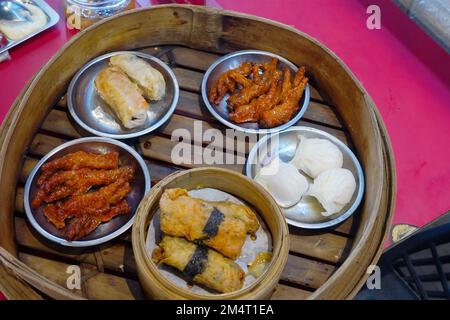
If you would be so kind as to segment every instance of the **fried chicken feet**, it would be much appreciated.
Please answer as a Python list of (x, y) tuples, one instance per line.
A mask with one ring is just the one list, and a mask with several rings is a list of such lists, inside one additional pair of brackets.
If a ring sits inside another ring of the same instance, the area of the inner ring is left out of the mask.
[[(288, 122), (295, 114), (298, 110), (299, 106), (299, 102), (302, 96), (308, 80), (305, 76), (305, 68), (301, 67), (296, 74), (293, 81), (291, 79), (291, 71), (286, 66), (282, 72), (277, 69), (278, 60), (274, 58), (270, 61), (262, 64), (248, 62), (243, 64), (238, 68), (230, 70), (223, 74), (210, 91), (209, 99), (212, 103), (219, 104), (227, 92), (231, 93), (227, 100), (230, 120), (236, 123), (257, 122), (261, 128), (272, 128)], [(240, 89), (235, 92), (236, 87)]]
[(66, 236), (69, 241), (77, 240), (84, 237), (88, 235), (96, 229), (101, 223), (109, 221), (116, 216), (121, 215), (130, 214), (130, 208), (126, 200), (123, 200), (116, 205), (110, 208), (106, 213), (93, 216), (88, 214), (83, 214), (71, 220), (68, 225), (66, 229)]
[(82, 151), (78, 151), (44, 164), (42, 168), (42, 173), (37, 182), (38, 190), (36, 195), (30, 205), (35, 209), (39, 208), (43, 203), (47, 204), (43, 209), (43, 213), (47, 220), (60, 230), (69, 241), (77, 240), (93, 232), (101, 223), (109, 221), (116, 216), (130, 213), (131, 209), (127, 203), (126, 198), (132, 189), (130, 184), (134, 178), (134, 168), (130, 166), (119, 167), (119, 152), (113, 152), (102, 154), (95, 154)]
[(119, 156), (118, 152), (111, 152), (104, 154), (98, 154), (90, 153), (83, 151), (79, 151), (77, 152), (71, 153), (63, 157), (49, 162), (43, 165), (42, 168), (43, 173), (38, 180), (37, 184), (40, 186), (54, 173), (59, 170), (73, 170), (85, 168), (98, 169), (114, 169), (118, 167)]
[(85, 214), (93, 216), (103, 215), (109, 211), (110, 211), (113, 206), (126, 197), (131, 190), (130, 184), (124, 179), (119, 179), (119, 180), (107, 186), (101, 188), (97, 191), (73, 196), (69, 199), (63, 202), (53, 203), (44, 208), (44, 214), (49, 221), (59, 229), (65, 227), (65, 220)]
[(43, 201), (47, 203), (62, 199), (68, 196), (85, 193), (94, 186), (102, 186), (110, 184), (117, 180), (122, 178), (128, 181), (132, 181), (134, 174), (134, 169), (128, 165), (117, 169), (109, 170), (97, 170), (86, 168), (77, 170), (61, 171), (55, 174), (46, 180), (41, 182), (41, 185), (36, 196), (32, 202), (32, 208), (38, 208)]
[(221, 75), (219, 79), (213, 86), (210, 90), (209, 94), (209, 98), (210, 102), (215, 104), (219, 104), (227, 92), (234, 92), (236, 87), (236, 79), (243, 81), (241, 77), (237, 76), (237, 74), (242, 75), (244, 78), (250, 74), (254, 65), (250, 62), (244, 62), (237, 68), (228, 71)]
[(262, 74), (260, 80), (259, 77), (253, 81), (253, 84), (249, 86), (244, 88), (235, 94), (230, 96), (227, 101), (229, 106), (232, 108), (235, 108), (249, 103), (252, 99), (256, 98), (265, 93), (269, 90), (272, 83), (275, 76), (276, 78), (276, 66), (279, 60), (273, 59), (269, 64), (267, 64), (265, 72)]
[(276, 106), (269, 110), (262, 112), (259, 124), (262, 128), (272, 128), (288, 122), (297, 111), (299, 107), (299, 102), (301, 98), (306, 85), (308, 81), (308, 78), (304, 77), (305, 73), (305, 69), (302, 66), (297, 73), (292, 87), (288, 92), (286, 97), (281, 104), (276, 105)]

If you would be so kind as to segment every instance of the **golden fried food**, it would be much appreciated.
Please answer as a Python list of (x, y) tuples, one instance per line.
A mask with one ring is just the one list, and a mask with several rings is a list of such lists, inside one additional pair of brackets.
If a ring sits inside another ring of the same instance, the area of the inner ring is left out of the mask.
[[(228, 77), (227, 77), (225, 81), (225, 85), (226, 89), (230, 92), (233, 92), (234, 91), (236, 87), (236, 83), (232, 78)], [(226, 91), (225, 92), (226, 94)]]
[(112, 152), (101, 154), (90, 153), (83, 151), (78, 151), (49, 162), (42, 165), (42, 173), (37, 182), (38, 190), (31, 204), (34, 209), (38, 208), (44, 203), (43, 213), (47, 220), (63, 233), (68, 241), (77, 240), (93, 232), (101, 223), (106, 222), (118, 215), (128, 214), (131, 210), (125, 198), (131, 191), (131, 183), (134, 178), (134, 168), (130, 166), (119, 167), (119, 152)]
[(215, 104), (219, 104), (227, 92), (234, 92), (236, 85), (235, 80), (230, 78), (230, 74), (238, 73), (244, 76), (248, 76), (251, 72), (253, 66), (251, 62), (244, 62), (237, 68), (228, 71), (221, 75), (218, 81), (214, 84), (210, 90), (209, 94), (209, 98), (210, 102)]
[(261, 78), (262, 70), (261, 70), (263, 66), (264, 65), (260, 64), (255, 63), (253, 66), (252, 71), (252, 81), (256, 83), (258, 83), (259, 82)]
[(131, 210), (126, 200), (123, 200), (117, 204), (118, 205), (113, 206), (107, 211), (105, 213), (96, 215), (84, 214), (71, 219), (65, 231), (66, 238), (70, 241), (77, 240), (84, 237), (88, 235), (96, 229), (101, 223), (110, 221), (113, 218), (119, 215), (124, 215), (129, 214)]
[(143, 93), (146, 98), (155, 101), (161, 100), (164, 96), (166, 91), (166, 83), (163, 75), (158, 70), (154, 68), (145, 60), (136, 56), (137, 55), (126, 53), (114, 55), (110, 59), (110, 65), (119, 69), (123, 72), (135, 83), (136, 83)]
[[(240, 85), (245, 88), (250, 86), (251, 84), (252, 86), (252, 81), (249, 79), (245, 77), (246, 76), (234, 70), (231, 70), (228, 76), (236, 83)], [(229, 88), (229, 92), (233, 92), (234, 91), (234, 87), (231, 91)]]
[(275, 75), (272, 80), (269, 90), (266, 94), (262, 95), (255, 99), (254, 99), (248, 104), (235, 107), (233, 112), (229, 114), (231, 120), (237, 123), (251, 122), (255, 122), (259, 121), (260, 114), (264, 111), (270, 109), (277, 104), (278, 99), (281, 95), (281, 84), (278, 83), (278, 81), (281, 76), (280, 72), (275, 71)]
[[(255, 63), (249, 63), (246, 67), (245, 72), (237, 72), (235, 68), (223, 74), (219, 79), (210, 92), (209, 98), (212, 103), (219, 104), (227, 92), (231, 93), (227, 101), (230, 120), (236, 123), (257, 122), (263, 128), (272, 128), (288, 122), (295, 114), (298, 110), (298, 104), (307, 83), (308, 79), (304, 77), (305, 71), (304, 67), (300, 68), (292, 82), (290, 69), (286, 67), (282, 71), (277, 68), (278, 60), (274, 57), (272, 60), (261, 64)], [(232, 87), (226, 84), (233, 83)]]
[(272, 78), (276, 75), (276, 67), (278, 60), (273, 58), (270, 63), (266, 65), (265, 71), (259, 79), (254, 81), (252, 85), (244, 88), (235, 94), (230, 96), (227, 101), (228, 105), (234, 108), (243, 105), (248, 104), (251, 100), (260, 96), (268, 91), (272, 82)]
[(56, 201), (64, 198), (68, 196), (86, 193), (90, 189), (95, 186), (102, 186), (110, 184), (119, 179), (124, 179), (128, 181), (132, 181), (134, 174), (134, 169), (128, 165), (117, 169), (107, 170), (98, 170), (86, 168), (75, 170), (62, 171), (58, 172), (42, 183), (32, 203), (32, 208), (38, 208), (43, 201), (47, 203)]
[(215, 290), (221, 293), (232, 292), (242, 288), (245, 276), (244, 272), (238, 264), (216, 252), (201, 245), (197, 245), (182, 238), (171, 237), (166, 235), (163, 238), (158, 247), (153, 251), (152, 258), (157, 263), (162, 263), (173, 267), (182, 272), (187, 277), (189, 282), (194, 282)]
[(289, 90), (287, 96), (282, 103), (269, 110), (262, 112), (259, 124), (262, 128), (272, 128), (288, 122), (297, 111), (299, 107), (299, 103), (308, 80), (308, 78), (304, 77), (305, 70), (302, 67), (298, 72), (294, 80), (293, 88)]
[(73, 196), (69, 199), (63, 202), (58, 202), (55, 204), (50, 204), (44, 208), (44, 215), (58, 229), (65, 227), (65, 220), (74, 217), (85, 214), (93, 216), (105, 214), (116, 204), (125, 198), (131, 190), (129, 182), (124, 179), (120, 179), (115, 182), (107, 186), (102, 187), (97, 191)]
[(144, 124), (147, 118), (148, 104), (142, 95), (142, 92), (139, 87), (128, 78), (126, 74), (119, 69), (114, 67), (107, 67), (99, 72), (94, 81), (96, 91), (99, 95), (109, 106), (113, 111), (124, 127), (130, 129), (135, 128)]
[(235, 259), (239, 256), (247, 234), (254, 234), (259, 228), (259, 223), (255, 214), (251, 209), (244, 205), (234, 203), (229, 201), (215, 202), (190, 197), (185, 189), (176, 188), (165, 190), (160, 200), (160, 208), (161, 212), (160, 221), (161, 230), (167, 234), (178, 237), (184, 237), (188, 240), (204, 244), (216, 250), (229, 258)]
[(41, 169), (42, 173), (36, 184), (40, 187), (52, 174), (58, 170), (73, 170), (85, 168), (98, 169), (114, 169), (118, 167), (119, 161), (119, 152), (111, 152), (104, 154), (89, 153), (84, 151), (80, 151), (72, 153), (57, 159), (44, 164)]
[(291, 72), (289, 68), (285, 68), (284, 71), (282, 86), (281, 94), (280, 99), (277, 104), (280, 102), (285, 100), (291, 88)]
[(259, 115), (257, 111), (257, 106), (259, 98), (258, 99), (254, 99), (248, 104), (242, 105), (235, 108), (234, 107), (234, 111), (229, 114), (230, 118), (233, 122), (238, 123), (255, 122), (259, 120)]

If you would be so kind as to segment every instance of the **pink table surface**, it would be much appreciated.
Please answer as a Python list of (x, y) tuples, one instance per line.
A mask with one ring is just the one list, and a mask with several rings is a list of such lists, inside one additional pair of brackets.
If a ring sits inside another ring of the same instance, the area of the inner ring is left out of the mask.
[[(448, 54), (389, 0), (285, 0), (281, 1), (263, 0), (234, 1), (230, 0), (209, 0), (207, 4), (273, 19), (293, 26), (319, 40), (331, 49), (346, 63), (370, 94), (380, 111), (388, 130), (395, 154), (398, 179), (397, 199), (394, 224), (402, 223), (421, 226), (450, 209), (450, 89), (450, 60)], [(4, 117), (13, 101), (28, 81), (74, 33), (66, 29), (62, 19), (57, 26), (11, 51), (12, 60), (0, 64), (0, 122)], [(370, 30), (366, 28), (366, 7), (375, 3), (381, 7), (381, 30)], [(47, 0), (63, 17), (62, 0)]]

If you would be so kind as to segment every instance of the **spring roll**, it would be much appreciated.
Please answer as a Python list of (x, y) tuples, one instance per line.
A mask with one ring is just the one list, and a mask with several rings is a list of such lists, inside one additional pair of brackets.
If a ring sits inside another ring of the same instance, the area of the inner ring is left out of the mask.
[(140, 126), (146, 122), (147, 114), (148, 104), (142, 95), (140, 89), (122, 72), (119, 69), (108, 67), (99, 72), (99, 73), (95, 79), (95, 87), (101, 98), (110, 106), (124, 127), (131, 129)]
[(166, 86), (163, 75), (144, 60), (132, 54), (119, 54), (111, 57), (109, 64), (120, 69), (138, 85), (143, 92), (145, 97), (151, 100), (161, 100), (165, 94)]
[(187, 277), (189, 282), (193, 282), (215, 290), (221, 293), (225, 293), (239, 290), (243, 285), (245, 274), (238, 264), (216, 252), (202, 245), (197, 245), (182, 238), (172, 237), (165, 235), (159, 245), (153, 252), (153, 260), (157, 263), (163, 263), (179, 270)]
[(246, 206), (228, 201), (214, 202), (190, 197), (185, 189), (176, 188), (165, 190), (160, 200), (160, 208), (161, 212), (160, 221), (161, 230), (167, 234), (178, 237), (183, 237), (190, 241), (203, 244), (212, 248), (232, 259), (236, 259), (239, 255), (246, 239), (246, 234), (254, 234), (259, 228), (259, 222), (254, 212)]

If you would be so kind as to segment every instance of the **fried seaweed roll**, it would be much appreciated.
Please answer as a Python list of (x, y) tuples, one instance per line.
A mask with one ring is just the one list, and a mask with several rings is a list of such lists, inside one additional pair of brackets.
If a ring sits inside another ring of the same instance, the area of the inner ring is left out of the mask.
[(160, 221), (161, 230), (166, 234), (178, 237), (183, 237), (190, 241), (205, 245), (214, 249), (231, 259), (235, 259), (239, 256), (247, 234), (254, 234), (259, 228), (259, 222), (254, 212), (246, 206), (228, 201), (215, 202), (194, 198), (188, 195), (187, 190), (178, 188), (165, 190), (161, 198), (160, 203), (161, 214)]
[(202, 245), (197, 245), (182, 238), (173, 237), (165, 235), (157, 248), (153, 252), (153, 260), (157, 263), (162, 263), (173, 267), (181, 271), (187, 277), (189, 282), (193, 282), (215, 290), (221, 293), (233, 292), (242, 288), (245, 274), (239, 265), (233, 261), (210, 249)]

